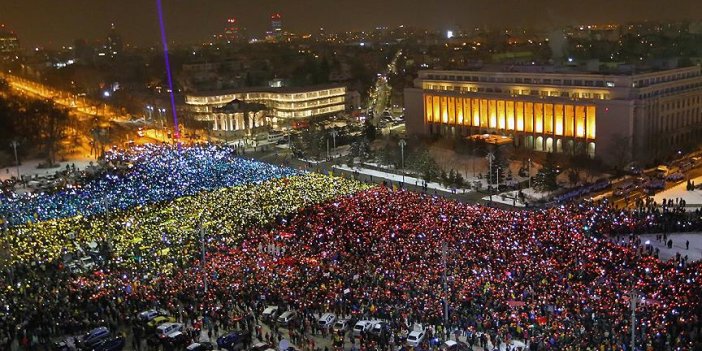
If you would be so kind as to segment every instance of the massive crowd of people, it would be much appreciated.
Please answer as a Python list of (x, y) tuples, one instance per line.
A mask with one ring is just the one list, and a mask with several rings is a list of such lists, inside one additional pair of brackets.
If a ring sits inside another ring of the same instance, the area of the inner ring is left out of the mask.
[(10, 225), (20, 224), (32, 221), (42, 221), (79, 215), (88, 216), (116, 209), (123, 209), (195, 194), (201, 191), (252, 183), (299, 174), (296, 170), (237, 157), (234, 149), (225, 146), (205, 145), (185, 148), (176, 146), (158, 145), (145, 145), (124, 151), (114, 150), (106, 154), (105, 163), (115, 165), (127, 165), (131, 168), (128, 172), (109, 173), (88, 182), (79, 188), (66, 189), (55, 193), (29, 193), (21, 195), (14, 194), (10, 196), (0, 195), (0, 218), (4, 218)]
[[(702, 267), (699, 263), (683, 264), (675, 260), (661, 261), (640, 247), (635, 233), (661, 228), (661, 221), (667, 217), (653, 211), (618, 211), (604, 204), (581, 203), (540, 210), (514, 211), (461, 203), (432, 196), (363, 185), (355, 181), (282, 169), (273, 173), (288, 176), (262, 181), (256, 176), (238, 176), (240, 185), (191, 193), (185, 196), (90, 216), (77, 216), (17, 225), (5, 230), (0, 241), (8, 267), (1, 276), (0, 300), (10, 302), (0, 308), (0, 330), (11, 339), (29, 336), (42, 341), (58, 335), (73, 334), (95, 325), (124, 325), (142, 309), (159, 306), (178, 316), (209, 316), (231, 321), (239, 307), (277, 304), (309, 313), (330, 311), (340, 314), (387, 319), (398, 331), (416, 322), (445, 326), (444, 330), (491, 335), (493, 340), (523, 339), (533, 350), (629, 350), (631, 295), (638, 296), (636, 339), (640, 349), (662, 350), (699, 348), (702, 310)], [(95, 241), (107, 258), (94, 269), (77, 273), (65, 268), (65, 257)], [(201, 257), (200, 235), (207, 241), (204, 265)], [(169, 175), (178, 178), (189, 167), (179, 167)], [(613, 236), (628, 238), (626, 246)]]

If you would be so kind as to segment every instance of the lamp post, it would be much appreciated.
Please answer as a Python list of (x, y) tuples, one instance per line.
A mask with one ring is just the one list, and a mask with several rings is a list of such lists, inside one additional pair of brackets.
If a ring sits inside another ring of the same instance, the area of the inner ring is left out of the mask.
[(163, 138), (165, 130), (164, 122), (165, 118), (164, 117), (166, 110), (165, 108), (158, 108), (160, 122), (161, 124), (161, 134)]
[(531, 188), (531, 169), (532, 161), (530, 157), (528, 160), (528, 187)]
[(633, 288), (630, 295), (631, 309), (631, 332), (630, 349), (635, 351), (636, 343), (635, 338), (636, 316), (636, 306), (639, 298), (637, 293)]
[(405, 181), (405, 174), (404, 155), (404, 148), (406, 145), (407, 144), (405, 139), (400, 139), (399, 143), (397, 144), (400, 146), (401, 150), (401, 164), (402, 168), (403, 184)]
[(444, 313), (444, 328), (448, 327), (449, 312), (448, 309), (448, 301), (447, 297), (448, 293), (447, 278), (447, 251), (448, 247), (446, 242), (442, 240), (442, 256), (441, 254), (442, 260), (442, 282), (444, 293), (443, 301)]
[(204, 220), (205, 210), (203, 210), (199, 216), (198, 224), (201, 243), (201, 250), (202, 256), (201, 269), (203, 273), (203, 278), (204, 290), (205, 296), (208, 292), (207, 279), (207, 274), (205, 265), (206, 263), (206, 246), (205, 237)]
[(10, 142), (10, 146), (13, 148), (14, 152), (15, 159), (16, 163), (17, 179), (19, 180), (20, 178), (20, 174), (18, 157), (17, 148), (21, 144), (16, 140), (14, 140)]
[(489, 170), (488, 187), (490, 199), (490, 202), (492, 202), (492, 197), (493, 193), (492, 188), (492, 164), (495, 159), (495, 157), (494, 153), (490, 152), (489, 154), (488, 152), (487, 158), (489, 162)]
[(338, 135), (338, 131), (335, 129), (331, 131), (330, 134), (333, 140), (333, 148), (335, 151), (336, 147), (336, 138)]
[(154, 107), (150, 105), (147, 105), (146, 107), (149, 117), (150, 121), (153, 117), (153, 115)]
[(492, 184), (492, 166), (494, 159), (495, 161), (495, 157), (494, 153), (490, 152), (486, 157), (488, 159), (489, 163), (489, 186), (493, 185)]

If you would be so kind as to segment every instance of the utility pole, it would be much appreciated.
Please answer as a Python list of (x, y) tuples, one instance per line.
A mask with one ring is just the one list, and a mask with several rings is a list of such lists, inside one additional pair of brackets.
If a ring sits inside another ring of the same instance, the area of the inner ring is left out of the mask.
[(496, 176), (497, 180), (496, 178), (497, 191), (499, 194), (499, 187), (500, 183), (499, 172), (500, 171), (499, 166), (496, 170)]
[(401, 164), (402, 168), (403, 184), (405, 181), (405, 174), (404, 155), (404, 147), (405, 147), (407, 143), (406, 143), (405, 139), (400, 139), (399, 143), (397, 144), (400, 146), (401, 150)]
[(329, 140), (327, 137), (326, 141), (327, 153), (327, 160), (331, 159), (330, 158)]
[(10, 142), (10, 146), (13, 147), (16, 164), (17, 178), (19, 182), (20, 179), (20, 174), (18, 157), (17, 148), (21, 144), (16, 140), (14, 140)]
[(204, 293), (207, 294), (208, 290), (207, 282), (206, 261), (206, 248), (204, 223), (203, 223), (205, 211), (204, 209), (199, 216), (199, 228), (201, 244), (202, 258), (201, 267), (203, 275)]
[(630, 345), (631, 351), (635, 350), (636, 343), (635, 339), (636, 317), (636, 308), (638, 297), (638, 295), (636, 291), (632, 288), (630, 297), (631, 303), (631, 343)]
[(492, 164), (495, 159), (495, 157), (494, 153), (490, 152), (489, 154), (488, 152), (487, 158), (489, 162), (489, 185), (491, 188), (492, 184)]
[(446, 298), (448, 294), (447, 279), (447, 245), (446, 241), (442, 241), (442, 276), (444, 295), (443, 299), (444, 311), (444, 328), (448, 328), (448, 307), (447, 298)]
[(333, 148), (336, 149), (336, 138), (338, 135), (339, 134), (337, 130), (332, 130), (330, 133), (330, 134), (333, 139)]
[(531, 188), (531, 167), (532, 161), (530, 157), (528, 160), (528, 187)]

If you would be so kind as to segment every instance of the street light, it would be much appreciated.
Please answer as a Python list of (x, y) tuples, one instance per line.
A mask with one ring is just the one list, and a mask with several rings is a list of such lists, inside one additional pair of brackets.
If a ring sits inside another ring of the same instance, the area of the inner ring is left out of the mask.
[(489, 184), (491, 187), (492, 183), (492, 165), (495, 159), (495, 156), (493, 152), (491, 152), (485, 157), (488, 159), (489, 163)]
[(149, 119), (152, 119), (153, 118), (152, 114), (153, 114), (154, 107), (150, 105), (147, 105), (146, 108), (148, 112), (149, 116)]
[(203, 209), (199, 216), (198, 220), (198, 224), (201, 243), (201, 247), (202, 257), (201, 267), (203, 275), (204, 290), (205, 296), (208, 290), (207, 281), (207, 276), (205, 264), (206, 262), (206, 253), (205, 232), (204, 225), (203, 220), (204, 222), (205, 209)]
[(404, 148), (407, 144), (405, 140), (406, 139), (400, 139), (399, 143), (397, 144), (400, 146), (401, 150), (401, 164), (402, 168), (403, 184), (405, 181), (405, 174), (404, 155)]
[(20, 144), (17, 140), (14, 140), (10, 142), (10, 146), (14, 149), (14, 153), (16, 164), (17, 178), (19, 181), (20, 177), (20, 174), (18, 157), (17, 148)]
[[(495, 156), (493, 152), (491, 152), (485, 157), (488, 159), (489, 163), (489, 172), (488, 185), (490, 200), (492, 203), (492, 199), (493, 191), (491, 191), (492, 185), (492, 166), (494, 159), (495, 161)], [(498, 189), (499, 191), (499, 187), (498, 185)], [(499, 173), (498, 176), (499, 178)]]
[(330, 134), (333, 140), (333, 148), (336, 149), (336, 138), (338, 135), (339, 134), (338, 131), (334, 129), (334, 130), (331, 131)]

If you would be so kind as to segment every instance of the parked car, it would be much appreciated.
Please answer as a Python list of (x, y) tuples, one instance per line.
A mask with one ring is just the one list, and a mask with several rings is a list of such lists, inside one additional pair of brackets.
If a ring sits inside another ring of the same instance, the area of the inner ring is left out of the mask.
[(263, 351), (267, 350), (271, 348), (267, 343), (261, 342), (259, 342), (255, 344), (250, 348), (250, 351)]
[(169, 335), (177, 331), (178, 331), (182, 332), (184, 328), (184, 325), (180, 323), (176, 323), (171, 322), (167, 323), (164, 323), (160, 325), (156, 328), (156, 334), (160, 339), (164, 339), (165, 338)]
[(123, 336), (117, 336), (117, 337), (105, 339), (96, 345), (90, 350), (94, 351), (121, 351), (125, 347), (126, 341)]
[(168, 346), (171, 348), (181, 348), (186, 346), (190, 344), (190, 337), (186, 334), (179, 330), (176, 330), (166, 336), (163, 340), (164, 345)]
[(638, 188), (638, 185), (637, 185), (633, 183), (627, 183), (619, 186), (613, 192), (614, 196), (623, 196), (628, 194)]
[(275, 321), (278, 315), (278, 310), (279, 310), (278, 306), (267, 306), (264, 310), (262, 314), (262, 319), (268, 321)]
[(207, 342), (195, 342), (197, 343), (193, 343), (186, 347), (186, 351), (211, 351), (215, 349), (215, 345), (211, 343)]
[(223, 349), (230, 351), (237, 350), (242, 348), (244, 344), (250, 341), (250, 333), (243, 331), (232, 331), (218, 338), (217, 341), (218, 348)]
[(447, 340), (439, 347), (443, 351), (469, 351), (470, 349), (469, 345), (461, 341)]
[(371, 321), (367, 320), (362, 320), (360, 321), (359, 321), (354, 325), (353, 332), (354, 337), (360, 337), (361, 333), (364, 332), (368, 332), (372, 326), (373, 324)]
[(349, 325), (350, 323), (349, 319), (341, 319), (336, 321), (333, 327), (333, 331), (338, 333), (341, 332), (345, 332), (349, 329)]
[(667, 181), (676, 182), (684, 179), (685, 178), (684, 174), (683, 174), (679, 172), (674, 172), (676, 173), (669, 174), (666, 178)]
[(407, 337), (407, 343), (409, 346), (416, 347), (423, 341), (425, 336), (425, 332), (423, 331), (411, 331)]
[(150, 321), (157, 317), (162, 316), (168, 316), (168, 314), (166, 311), (162, 310), (151, 309), (146, 311), (140, 312), (137, 316), (138, 321), (146, 322)]
[(390, 329), (389, 325), (387, 322), (380, 321), (376, 322), (375, 322), (369, 332), (376, 337), (387, 336), (389, 335)]
[(297, 313), (293, 310), (289, 310), (284, 312), (278, 317), (277, 321), (278, 325), (285, 326), (286, 326), (297, 317)]
[(111, 333), (107, 327), (100, 327), (93, 329), (88, 332), (79, 339), (79, 344), (80, 348), (86, 349), (90, 349), (104, 340), (110, 337)]
[(318, 326), (322, 329), (327, 329), (333, 326), (334, 323), (336, 319), (336, 316), (332, 313), (324, 313), (318, 320)]
[(176, 319), (173, 317), (160, 315), (162, 316), (157, 316), (147, 323), (147, 326), (152, 329), (157, 327), (165, 323), (175, 323)]

